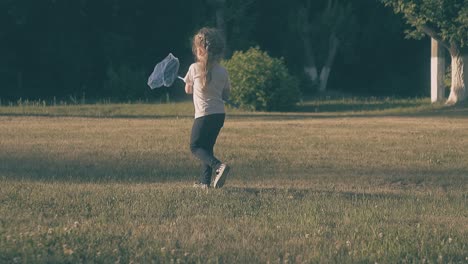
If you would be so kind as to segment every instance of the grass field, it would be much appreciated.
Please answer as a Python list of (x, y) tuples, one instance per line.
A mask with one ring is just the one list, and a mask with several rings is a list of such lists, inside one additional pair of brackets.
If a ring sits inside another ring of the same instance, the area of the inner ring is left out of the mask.
[(21, 105), (0, 107), (0, 263), (34, 263), (38, 262), (159, 263), (173, 262), (192, 263), (393, 263), (468, 263), (468, 107), (446, 108), (440, 105), (432, 106), (425, 100), (386, 100), (345, 99), (303, 102), (294, 113), (254, 113), (231, 109), (215, 150), (219, 157), (230, 164), (233, 169), (224, 189), (203, 191), (190, 188), (199, 174), (199, 163), (190, 154), (188, 147), (192, 110), (190, 103), (152, 105), (148, 104), (49, 106)]

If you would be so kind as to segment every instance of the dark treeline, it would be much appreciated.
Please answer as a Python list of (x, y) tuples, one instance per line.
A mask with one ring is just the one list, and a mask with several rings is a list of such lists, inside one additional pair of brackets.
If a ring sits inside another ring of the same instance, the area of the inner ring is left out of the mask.
[[(213, 0), (132, 0), (0, 0), (0, 98), (11, 100), (19, 98), (44, 99), (55, 97), (62, 98), (70, 96), (93, 98), (113, 98), (123, 100), (143, 98), (153, 99), (168, 91), (175, 94), (181, 93), (181, 89), (166, 89), (151, 91), (146, 85), (146, 81), (155, 64), (171, 52), (181, 60), (180, 76), (184, 74), (192, 60), (190, 38), (201, 26), (217, 26)], [(430, 57), (428, 40), (417, 41), (404, 39), (404, 24), (400, 19), (376, 0), (349, 0), (356, 19), (353, 38), (348, 48), (339, 50), (330, 75), (329, 88), (351, 94), (409, 96), (429, 94), (429, 69)], [(300, 0), (227, 0), (225, 14), (227, 38), (229, 49), (228, 57), (234, 50), (244, 50), (252, 46), (258, 46), (274, 57), (284, 57), (290, 72), (303, 80), (304, 54), (302, 43), (295, 31), (293, 21), (298, 5), (302, 4)], [(309, 86), (304, 82), (302, 88), (307, 94)], [(183, 87), (179, 81), (175, 87)]]

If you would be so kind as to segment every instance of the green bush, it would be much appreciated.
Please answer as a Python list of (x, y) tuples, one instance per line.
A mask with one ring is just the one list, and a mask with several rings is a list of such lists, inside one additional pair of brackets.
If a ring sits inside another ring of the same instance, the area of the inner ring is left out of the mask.
[(252, 110), (272, 111), (285, 110), (291, 109), (298, 101), (300, 97), (300, 92), (297, 79), (289, 74), (285, 65), (283, 59), (272, 58), (266, 52), (262, 52), (258, 47), (247, 50), (246, 52), (236, 51), (230, 60), (223, 61), (223, 65), (227, 68), (230, 76), (231, 86), (231, 100), (234, 104), (238, 104), (242, 108)]

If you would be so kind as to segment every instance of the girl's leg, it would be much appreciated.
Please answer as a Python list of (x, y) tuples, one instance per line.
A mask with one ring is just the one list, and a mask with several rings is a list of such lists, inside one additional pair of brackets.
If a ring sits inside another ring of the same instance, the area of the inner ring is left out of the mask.
[(202, 163), (202, 175), (200, 181), (200, 183), (207, 184), (209, 185), (211, 183), (212, 173), (213, 170), (212, 170), (211, 166), (208, 165), (204, 163)]
[(203, 165), (202, 164), (203, 173), (202, 177), (201, 182), (205, 184), (210, 184), (211, 179), (212, 169), (216, 169), (220, 166), (221, 162), (213, 155), (213, 148), (220, 131), (224, 123), (224, 114), (216, 114), (195, 119), (192, 129), (191, 138), (191, 142), (190, 147), (193, 154), (202, 161)]
[[(213, 170), (211, 166), (210, 165), (205, 163), (206, 162), (202, 162), (202, 172), (201, 183), (208, 184), (208, 186), (211, 182), (212, 174)], [(213, 145), (211, 148), (210, 154), (213, 156)]]

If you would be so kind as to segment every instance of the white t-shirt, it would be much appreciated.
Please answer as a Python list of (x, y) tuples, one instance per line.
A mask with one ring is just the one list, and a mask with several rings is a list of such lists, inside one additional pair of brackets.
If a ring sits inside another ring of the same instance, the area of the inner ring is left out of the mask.
[(230, 85), (227, 70), (216, 62), (211, 69), (211, 79), (204, 89), (202, 91), (201, 82), (201, 75), (198, 63), (193, 63), (190, 67), (184, 79), (185, 83), (193, 83), (193, 99), (195, 111), (195, 118), (213, 114), (225, 113), (224, 105), (224, 101), (229, 98), (230, 89)]

